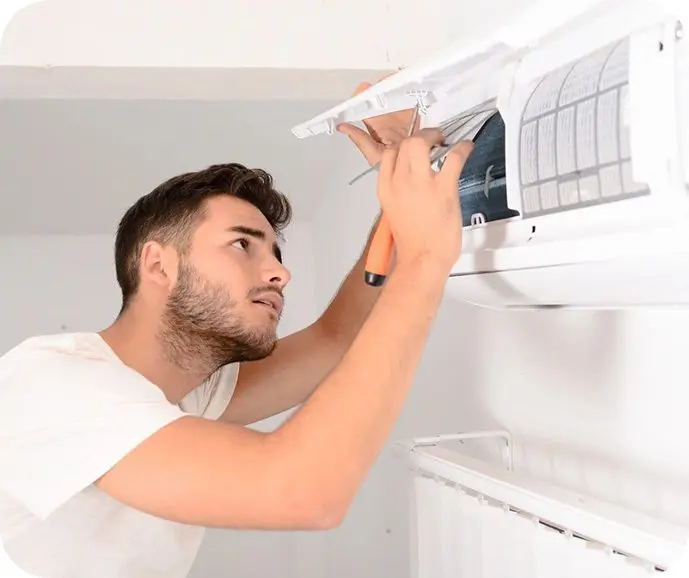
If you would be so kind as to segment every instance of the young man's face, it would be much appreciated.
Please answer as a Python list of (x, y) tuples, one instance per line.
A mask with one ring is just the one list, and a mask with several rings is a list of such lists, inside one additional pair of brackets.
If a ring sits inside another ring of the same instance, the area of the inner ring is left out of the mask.
[(226, 362), (260, 359), (271, 353), (277, 340), (277, 324), (281, 316), (284, 302), (282, 292), (290, 279), (290, 274), (280, 261), (276, 236), (265, 217), (252, 205), (239, 199), (227, 196), (211, 198), (207, 203), (206, 215), (193, 234), (189, 251), (180, 263), (177, 280), (168, 300), (164, 320), (169, 330), (187, 332), (213, 350)]

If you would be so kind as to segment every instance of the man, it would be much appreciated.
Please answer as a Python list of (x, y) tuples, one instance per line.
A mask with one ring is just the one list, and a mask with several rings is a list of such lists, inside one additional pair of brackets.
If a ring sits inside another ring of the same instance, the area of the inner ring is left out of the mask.
[[(289, 274), (281, 262), (278, 234), (290, 219), (291, 209), (266, 173), (233, 164), (215, 166), (171, 179), (138, 201), (122, 218), (116, 240), (116, 273), (123, 295), (122, 311), (112, 325), (101, 332), (36, 337), (23, 342), (0, 359), (0, 531), (6, 551), (19, 567), (40, 578), (182, 578), (188, 574), (206, 527), (285, 530), (333, 528), (339, 524), (401, 410), (440, 301), (448, 273), (460, 253), (462, 227), (456, 184), (471, 145), (464, 143), (451, 152), (440, 173), (430, 170), (430, 148), (443, 141), (440, 131), (426, 130), (404, 140), (411, 114), (407, 111), (371, 120), (368, 133), (350, 126), (342, 126), (370, 163), (381, 162), (376, 191), (395, 238), (397, 262), (382, 289), (364, 285), (364, 253), (321, 318), (306, 329), (278, 341), (275, 335)], [(303, 403), (275, 432), (261, 433), (244, 426)]]

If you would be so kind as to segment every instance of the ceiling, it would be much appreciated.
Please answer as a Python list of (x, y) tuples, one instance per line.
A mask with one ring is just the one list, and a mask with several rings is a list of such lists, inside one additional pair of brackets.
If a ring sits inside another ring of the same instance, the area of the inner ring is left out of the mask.
[[(171, 176), (220, 162), (235, 161), (268, 170), (294, 204), (295, 220), (310, 220), (330, 195), (349, 193), (346, 182), (364, 167), (363, 159), (343, 135), (297, 140), (289, 129), (346, 99), (359, 79), (373, 81), (383, 72), (418, 61), (450, 43), (466, 48), (512, 19), (537, 0), (519, 0), (508, 7), (504, 0), (464, 3), (435, 0), (419, 3), (378, 0), (348, 4), (329, 1), (298, 0), (266, 10), (263, 2), (211, 0), (176, 3), (173, 10), (165, 0), (90, 0), (42, 0), (16, 15), (0, 39), (0, 234), (112, 234), (121, 215), (135, 200)], [(244, 27), (231, 26), (239, 13)]]
[(112, 233), (122, 213), (138, 198), (171, 176), (220, 162), (238, 162), (268, 170), (275, 177), (277, 187), (288, 195), (294, 205), (295, 220), (309, 220), (333, 188), (333, 183), (345, 182), (363, 166), (358, 153), (345, 137), (338, 134), (298, 140), (291, 133), (289, 128), (336, 104), (330, 101), (232, 101), (220, 102), (145, 100), (0, 100), (0, 199), (0, 234), (93, 234)]

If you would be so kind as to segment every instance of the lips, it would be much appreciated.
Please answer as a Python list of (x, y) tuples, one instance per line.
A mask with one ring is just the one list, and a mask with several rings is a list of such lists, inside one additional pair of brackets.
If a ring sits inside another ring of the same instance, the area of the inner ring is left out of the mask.
[(282, 310), (283, 306), (283, 300), (281, 296), (274, 293), (268, 294), (263, 294), (253, 300), (254, 303), (260, 304), (271, 308), (275, 313), (280, 314)]

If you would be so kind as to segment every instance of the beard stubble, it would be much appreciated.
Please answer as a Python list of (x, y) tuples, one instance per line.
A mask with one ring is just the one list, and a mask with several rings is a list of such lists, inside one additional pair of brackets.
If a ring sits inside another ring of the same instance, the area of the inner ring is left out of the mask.
[(214, 284), (203, 278), (190, 264), (181, 262), (178, 283), (171, 294), (164, 312), (158, 337), (170, 361), (187, 371), (210, 373), (229, 363), (258, 360), (269, 356), (275, 348), (277, 339), (274, 326), (266, 324), (262, 327), (249, 327), (239, 313), (238, 303), (223, 286)]

